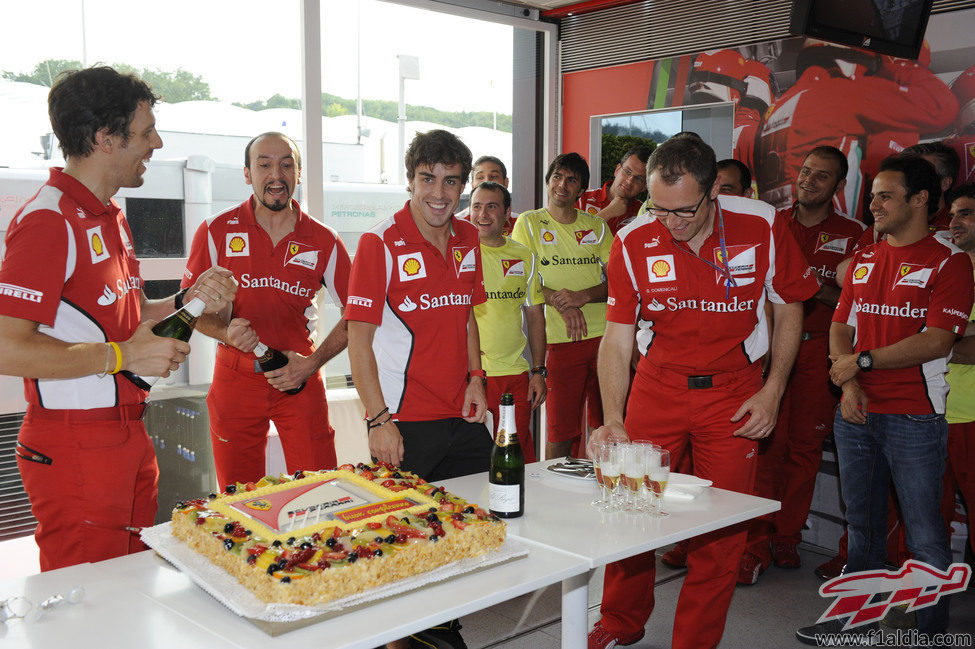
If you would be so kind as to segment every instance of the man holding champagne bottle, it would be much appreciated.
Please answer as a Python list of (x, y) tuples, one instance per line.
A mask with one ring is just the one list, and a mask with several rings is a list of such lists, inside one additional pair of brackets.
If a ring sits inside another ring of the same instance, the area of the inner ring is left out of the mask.
[[(17, 212), (7, 233), (4, 258), (0, 267), (0, 374), (25, 377), (26, 414), (16, 449), (18, 465), (38, 526), (35, 533), (42, 571), (107, 559), (145, 549), (138, 536), (139, 527), (153, 524), (156, 512), (158, 470), (152, 444), (141, 421), (147, 392), (119, 375), (122, 370), (144, 376), (168, 376), (186, 357), (190, 348), (185, 341), (154, 335), (151, 327), (176, 309), (174, 297), (147, 300), (128, 224), (113, 196), (123, 187), (141, 187), (148, 159), (162, 144), (152, 111), (157, 98), (145, 81), (107, 67), (95, 67), (63, 73), (54, 83), (48, 97), (50, 119), (66, 161), (65, 168), (51, 168), (49, 181)], [(203, 299), (210, 311), (222, 308), (235, 296), (236, 286), (228, 270), (216, 267), (202, 273), (182, 297)]]
[(188, 285), (194, 276), (217, 264), (231, 269), (241, 286), (232, 308), (219, 315), (201, 317), (196, 328), (219, 341), (212, 384), (207, 399), (216, 470), (220, 484), (255, 481), (264, 475), (267, 431), (272, 420), (278, 431), (289, 471), (332, 468), (336, 463), (333, 431), (329, 424), (324, 382), (318, 369), (347, 346), (346, 324), (342, 319), (316, 349), (311, 336), (317, 318), (316, 293), (324, 285), (337, 307), (344, 310), (351, 261), (337, 232), (303, 212), (292, 196), (301, 178), (301, 154), (295, 142), (282, 133), (270, 132), (255, 136), (244, 150), (244, 178), (254, 191), (246, 201), (203, 222), (194, 237), (182, 285)]

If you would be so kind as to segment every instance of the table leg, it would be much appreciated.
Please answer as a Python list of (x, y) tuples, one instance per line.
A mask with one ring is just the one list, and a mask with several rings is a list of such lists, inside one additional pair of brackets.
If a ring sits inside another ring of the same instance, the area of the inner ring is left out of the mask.
[(570, 577), (562, 581), (562, 605), (561, 636), (563, 649), (583, 649), (587, 647), (588, 625), (588, 592), (589, 580), (594, 571), (590, 570), (587, 573)]

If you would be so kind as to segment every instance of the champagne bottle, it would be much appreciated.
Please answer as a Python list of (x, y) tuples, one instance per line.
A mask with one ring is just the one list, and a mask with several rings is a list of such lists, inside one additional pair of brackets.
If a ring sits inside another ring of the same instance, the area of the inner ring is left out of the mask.
[[(202, 313), (205, 307), (204, 301), (199, 298), (194, 298), (180, 309), (156, 324), (152, 329), (153, 333), (158, 336), (179, 339), (187, 343), (195, 327), (197, 319)], [(143, 390), (148, 390), (161, 377), (142, 377), (127, 370), (122, 370), (120, 373)]]
[(499, 412), (499, 422), (495, 443), (490, 456), (489, 491), (489, 508), (492, 514), (505, 518), (512, 518), (522, 516), (524, 512), (524, 498), (525, 466), (524, 457), (517, 435), (513, 394), (505, 393), (501, 398)]
[[(277, 349), (271, 348), (265, 345), (259, 341), (253, 351), (254, 354), (257, 358), (257, 364), (263, 372), (275, 370), (285, 366), (289, 361), (288, 357)], [(294, 395), (299, 393), (305, 386), (305, 382), (297, 387), (284, 392), (290, 395)]]

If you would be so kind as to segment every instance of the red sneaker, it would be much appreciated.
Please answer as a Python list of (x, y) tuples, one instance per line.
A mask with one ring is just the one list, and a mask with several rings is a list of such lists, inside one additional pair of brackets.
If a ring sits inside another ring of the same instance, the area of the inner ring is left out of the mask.
[(796, 569), (801, 566), (801, 562), (796, 543), (785, 541), (774, 542), (772, 556), (774, 565), (779, 568), (792, 569)]
[(615, 633), (604, 628), (597, 623), (588, 636), (588, 649), (610, 649), (613, 647), (630, 645), (637, 642), (644, 637), (645, 631), (642, 629), (638, 635), (629, 636), (625, 638), (621, 638)]
[(661, 556), (661, 561), (666, 565), (672, 568), (679, 569), (686, 567), (687, 553), (683, 542), (678, 542), (673, 548)]
[(759, 558), (749, 552), (745, 552), (743, 555), (739, 565), (739, 571), (737, 579), (737, 583), (741, 585), (752, 585), (757, 583), (759, 577), (764, 571), (767, 566), (764, 566)]

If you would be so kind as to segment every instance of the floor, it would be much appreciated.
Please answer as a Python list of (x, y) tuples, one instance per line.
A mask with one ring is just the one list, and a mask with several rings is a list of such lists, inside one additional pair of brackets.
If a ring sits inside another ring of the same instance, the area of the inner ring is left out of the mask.
[[(804, 564), (797, 570), (768, 569), (755, 586), (738, 586), (731, 607), (720, 648), (779, 649), (804, 646), (793, 636), (796, 628), (814, 623), (828, 602), (817, 593), (821, 582), (812, 569), (829, 558), (822, 549), (803, 546), (799, 550)], [(463, 635), (470, 649), (557, 649), (560, 645), (560, 588), (554, 586), (462, 618)], [(671, 569), (657, 561), (656, 609), (651, 617), (642, 640), (630, 646), (634, 649), (663, 649), (671, 646), (673, 616), (678, 595), (685, 571)], [(975, 587), (952, 597), (950, 632), (968, 634), (968, 646), (975, 646)], [(589, 627), (598, 619), (603, 574), (600, 568), (590, 583)]]

